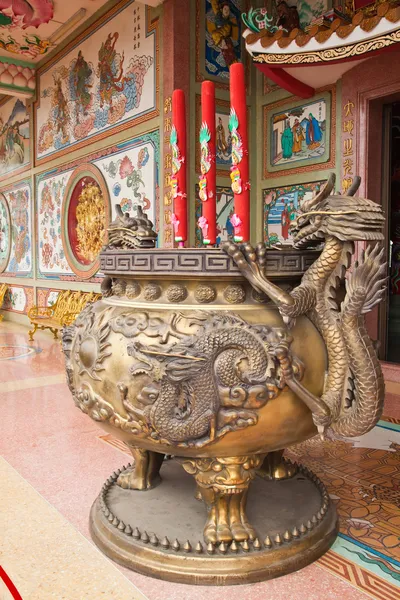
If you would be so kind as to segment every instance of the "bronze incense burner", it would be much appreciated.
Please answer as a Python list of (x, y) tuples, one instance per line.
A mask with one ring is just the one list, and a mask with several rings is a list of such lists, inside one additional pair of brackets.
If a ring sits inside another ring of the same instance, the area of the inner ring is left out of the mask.
[[(77, 406), (130, 448), (135, 462), (110, 476), (93, 506), (90, 519), (92, 535), (97, 545), (116, 561), (143, 573), (170, 580), (204, 584), (227, 584), (251, 582), (278, 576), (305, 566), (325, 552), (335, 539), (338, 519), (323, 484), (307, 469), (283, 460), (283, 450), (316, 434), (329, 432), (346, 437), (363, 434), (373, 427), (381, 414), (384, 389), (378, 358), (364, 327), (364, 314), (382, 298), (386, 269), (379, 246), (369, 248), (344, 279), (356, 240), (382, 240), (383, 217), (379, 206), (368, 200), (350, 197), (357, 190), (355, 185), (347, 197), (332, 194), (334, 177), (314, 199), (303, 203), (295, 227), (295, 248), (276, 250), (225, 243), (221, 249), (151, 249), (152, 225), (142, 213), (136, 218), (119, 217), (110, 227), (113, 241), (101, 253), (101, 270), (105, 275), (102, 300), (85, 308), (74, 324), (64, 329), (63, 340), (69, 386)], [(322, 251), (311, 246), (323, 243)]]

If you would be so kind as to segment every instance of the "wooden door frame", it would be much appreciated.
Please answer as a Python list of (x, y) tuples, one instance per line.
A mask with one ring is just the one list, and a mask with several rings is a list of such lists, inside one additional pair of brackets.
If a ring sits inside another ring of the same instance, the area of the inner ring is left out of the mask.
[[(390, 220), (391, 198), (391, 137), (392, 115), (392, 102), (383, 105), (382, 109), (382, 155), (381, 178), (381, 196), (382, 208), (386, 218), (383, 232), (384, 238), (385, 257), (388, 262), (388, 275), (390, 271), (389, 257), (390, 249)], [(378, 309), (378, 340), (380, 345), (379, 352), (380, 359), (385, 361), (387, 360), (388, 340), (389, 293), (390, 288), (390, 284), (388, 283), (385, 296)]]

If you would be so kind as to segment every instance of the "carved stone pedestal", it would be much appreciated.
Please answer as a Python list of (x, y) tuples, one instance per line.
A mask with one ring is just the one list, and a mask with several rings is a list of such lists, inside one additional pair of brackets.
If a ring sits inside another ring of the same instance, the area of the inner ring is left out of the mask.
[(318, 559), (332, 544), (337, 534), (337, 519), (335, 510), (321, 481), (307, 469), (300, 466), (296, 475), (286, 480), (268, 481), (258, 476), (251, 482), (247, 505), (247, 513), (256, 535), (254, 539), (241, 542), (205, 543), (203, 537), (205, 514), (204, 505), (196, 499), (195, 480), (174, 460), (164, 461), (161, 472), (162, 482), (161, 487), (143, 492), (121, 488), (116, 482), (121, 472), (114, 473), (105, 483), (91, 510), (90, 524), (92, 537), (101, 550), (118, 563), (147, 575), (170, 581), (203, 585), (226, 585), (250, 583), (283, 575), (299, 569)]

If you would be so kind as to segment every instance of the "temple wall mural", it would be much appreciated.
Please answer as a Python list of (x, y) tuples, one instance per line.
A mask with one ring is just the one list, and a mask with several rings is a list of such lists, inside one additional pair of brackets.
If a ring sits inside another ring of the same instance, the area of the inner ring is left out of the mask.
[(248, 64), (247, 56), (244, 50), (242, 36), (244, 28), (241, 16), (248, 8), (249, 0), (195, 0), (196, 14), (196, 81), (199, 82), (209, 78), (214, 81), (219, 89), (228, 89), (229, 81), (229, 66), (235, 62), (243, 62)]
[(32, 287), (15, 285), (8, 286), (8, 290), (3, 303), (2, 309), (11, 312), (22, 314), (27, 314), (28, 310), (34, 305), (34, 288)]
[[(160, 223), (160, 146), (159, 41), (162, 10), (151, 8), (138, 2), (129, 1), (117, 3), (89, 26), (60, 52), (52, 55), (37, 70), (37, 94), (34, 102), (15, 97), (4, 97), (0, 102), (0, 281), (9, 285), (3, 307), (8, 317), (26, 319), (26, 314), (32, 305), (47, 306), (54, 304), (61, 289), (98, 290), (103, 277), (99, 270), (99, 252), (105, 239), (107, 226), (116, 216), (116, 205), (133, 216), (139, 205), (158, 228)], [(96, 222), (96, 230), (87, 229), (90, 222)], [(14, 283), (24, 277), (24, 285)]]
[(270, 246), (281, 245), (291, 245), (293, 240), (290, 227), (294, 222), (297, 216), (300, 203), (313, 197), (321, 188), (324, 182), (316, 182), (292, 185), (263, 190), (264, 230), (264, 242)]
[(11, 175), (15, 175), (24, 171), (30, 162), (30, 109), (27, 108), (24, 100), (19, 98), (11, 98), (0, 103), (0, 181)]
[(229, 79), (229, 65), (241, 59), (241, 35), (242, 31), (241, 12), (241, 0), (232, 0), (228, 3), (217, 0), (204, 0), (206, 30), (204, 51), (205, 53), (205, 69), (207, 76), (219, 77), (223, 79)]
[[(110, 207), (109, 222), (116, 217), (115, 205), (120, 205), (123, 212), (133, 213), (139, 205), (153, 222), (157, 224), (157, 209), (159, 194), (158, 182), (159, 160), (159, 131), (154, 131), (137, 138), (114, 146), (104, 151), (101, 156), (89, 157), (80, 162), (77, 168), (62, 168), (41, 174), (36, 179), (37, 277), (54, 279), (71, 280), (84, 276), (79, 270), (74, 270), (73, 260), (74, 248), (71, 242), (71, 229), (67, 236), (63, 221), (69, 226), (73, 216), (67, 205), (67, 189), (73, 177), (77, 185), (82, 180), (75, 177), (76, 170), (81, 169), (83, 178), (87, 175), (88, 168), (92, 165), (98, 170), (107, 187), (102, 196), (107, 196), (107, 202)], [(83, 229), (82, 238), (88, 242), (88, 237)], [(73, 227), (79, 228), (80, 224), (78, 220)], [(89, 199), (92, 206), (94, 199), (92, 195)], [(90, 252), (89, 246), (85, 251)], [(85, 165), (90, 165), (86, 170)], [(81, 265), (86, 262), (81, 260)]]
[(105, 158), (93, 161), (101, 170), (108, 185), (111, 201), (113, 219), (116, 215), (115, 204), (119, 204), (124, 212), (129, 212), (139, 205), (156, 225), (158, 218), (157, 214), (158, 190), (159, 144), (159, 131), (153, 131), (129, 142), (118, 146), (121, 150), (110, 155)]
[(60, 290), (51, 288), (39, 288), (39, 286), (36, 290), (36, 303), (40, 306), (53, 306), (57, 300)]
[(33, 264), (32, 241), (32, 202), (31, 187), (29, 182), (22, 182), (17, 184), (11, 189), (3, 189), (1, 192), (8, 206), (11, 219), (11, 227), (2, 232), (2, 238), (4, 235), (3, 248), (9, 244), (9, 257), (8, 264), (5, 270), (5, 274), (20, 277), (28, 277), (32, 275)]
[(299, 17), (299, 22), (302, 29), (304, 29), (315, 19), (321, 16), (328, 8), (331, 3), (326, 0), (297, 0), (297, 10)]
[(37, 277), (62, 278), (64, 275), (72, 277), (73, 273), (68, 264), (62, 243), (61, 230), (61, 217), (62, 205), (66, 187), (69, 177), (74, 170), (72, 169), (61, 174), (48, 176), (42, 175), (37, 178), (36, 185), (36, 211), (37, 251)]
[(142, 4), (131, 3), (119, 12), (112, 18), (104, 18), (88, 31), (79, 41), (79, 49), (75, 40), (73, 48), (53, 64), (46, 65), (40, 73), (38, 84), (38, 101), (36, 105), (36, 162), (47, 160), (73, 147), (78, 147), (90, 140), (94, 141), (108, 134), (111, 129), (125, 128), (156, 116), (157, 110), (157, 68), (158, 54), (157, 21), (151, 21), (148, 8)]
[(292, 97), (263, 105), (263, 178), (268, 179), (311, 171), (331, 168), (335, 166), (336, 102), (336, 88), (322, 90), (309, 100), (302, 100)]
[(7, 200), (4, 195), (0, 194), (0, 272), (3, 272), (7, 268), (11, 251), (12, 239), (12, 231), (11, 216)]
[[(157, 230), (167, 227), (167, 169), (170, 157), (168, 117), (163, 125), (163, 150), (160, 150), (160, 124), (170, 97), (160, 97), (160, 82), (164, 76), (160, 70), (159, 51), (163, 21), (163, 8), (151, 9), (137, 2), (118, 4), (38, 69), (37, 97), (32, 109), (22, 99), (10, 98), (0, 104), (0, 272), (4, 280), (23, 276), (33, 288), (35, 301), (42, 305), (55, 301), (59, 289), (99, 289), (102, 277), (95, 260), (105, 228), (116, 216), (116, 205), (133, 214), (139, 205), (154, 223)], [(194, 0), (192, 12), (198, 35), (193, 40), (194, 47), (190, 110), (191, 167), (189, 171), (190, 184), (195, 194), (195, 213), (191, 228), (191, 245), (201, 245), (201, 233), (196, 225), (201, 209), (197, 188), (200, 160), (198, 137), (201, 121), (201, 82), (208, 78), (216, 83), (217, 171), (217, 200), (218, 244), (232, 235), (233, 194), (230, 187), (231, 141), (228, 125), (230, 105), (228, 67), (234, 61), (244, 62), (246, 69), (250, 147), (259, 149), (251, 155), (252, 203), (257, 204), (257, 238), (280, 244), (291, 242), (282, 233), (282, 214), (286, 215), (280, 196), (290, 194), (295, 208), (303, 189), (309, 194), (335, 164), (335, 142), (336, 87), (321, 89), (315, 97), (305, 100), (283, 94), (280, 87), (253, 70), (240, 37), (243, 30), (241, 14), (249, 10), (248, 0)], [(86, 235), (84, 220), (89, 216), (79, 212), (90, 192), (92, 211), (99, 211), (102, 231), (100, 237)], [(282, 141), (286, 121), (290, 124), (291, 150), (283, 152)], [(24, 180), (9, 184), (8, 178), (17, 176), (22, 169)], [(268, 197), (279, 198), (268, 214)], [(306, 14), (311, 3), (304, 2), (298, 14)], [(289, 201), (289, 214), (295, 214)]]

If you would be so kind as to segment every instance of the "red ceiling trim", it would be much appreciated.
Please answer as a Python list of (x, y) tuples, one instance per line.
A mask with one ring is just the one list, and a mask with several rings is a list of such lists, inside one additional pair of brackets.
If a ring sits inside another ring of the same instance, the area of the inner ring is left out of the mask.
[(266, 64), (254, 63), (257, 68), (266, 76), (282, 88), (294, 95), (303, 98), (312, 98), (315, 94), (315, 89), (312, 87), (300, 81), (281, 68), (272, 68)]

